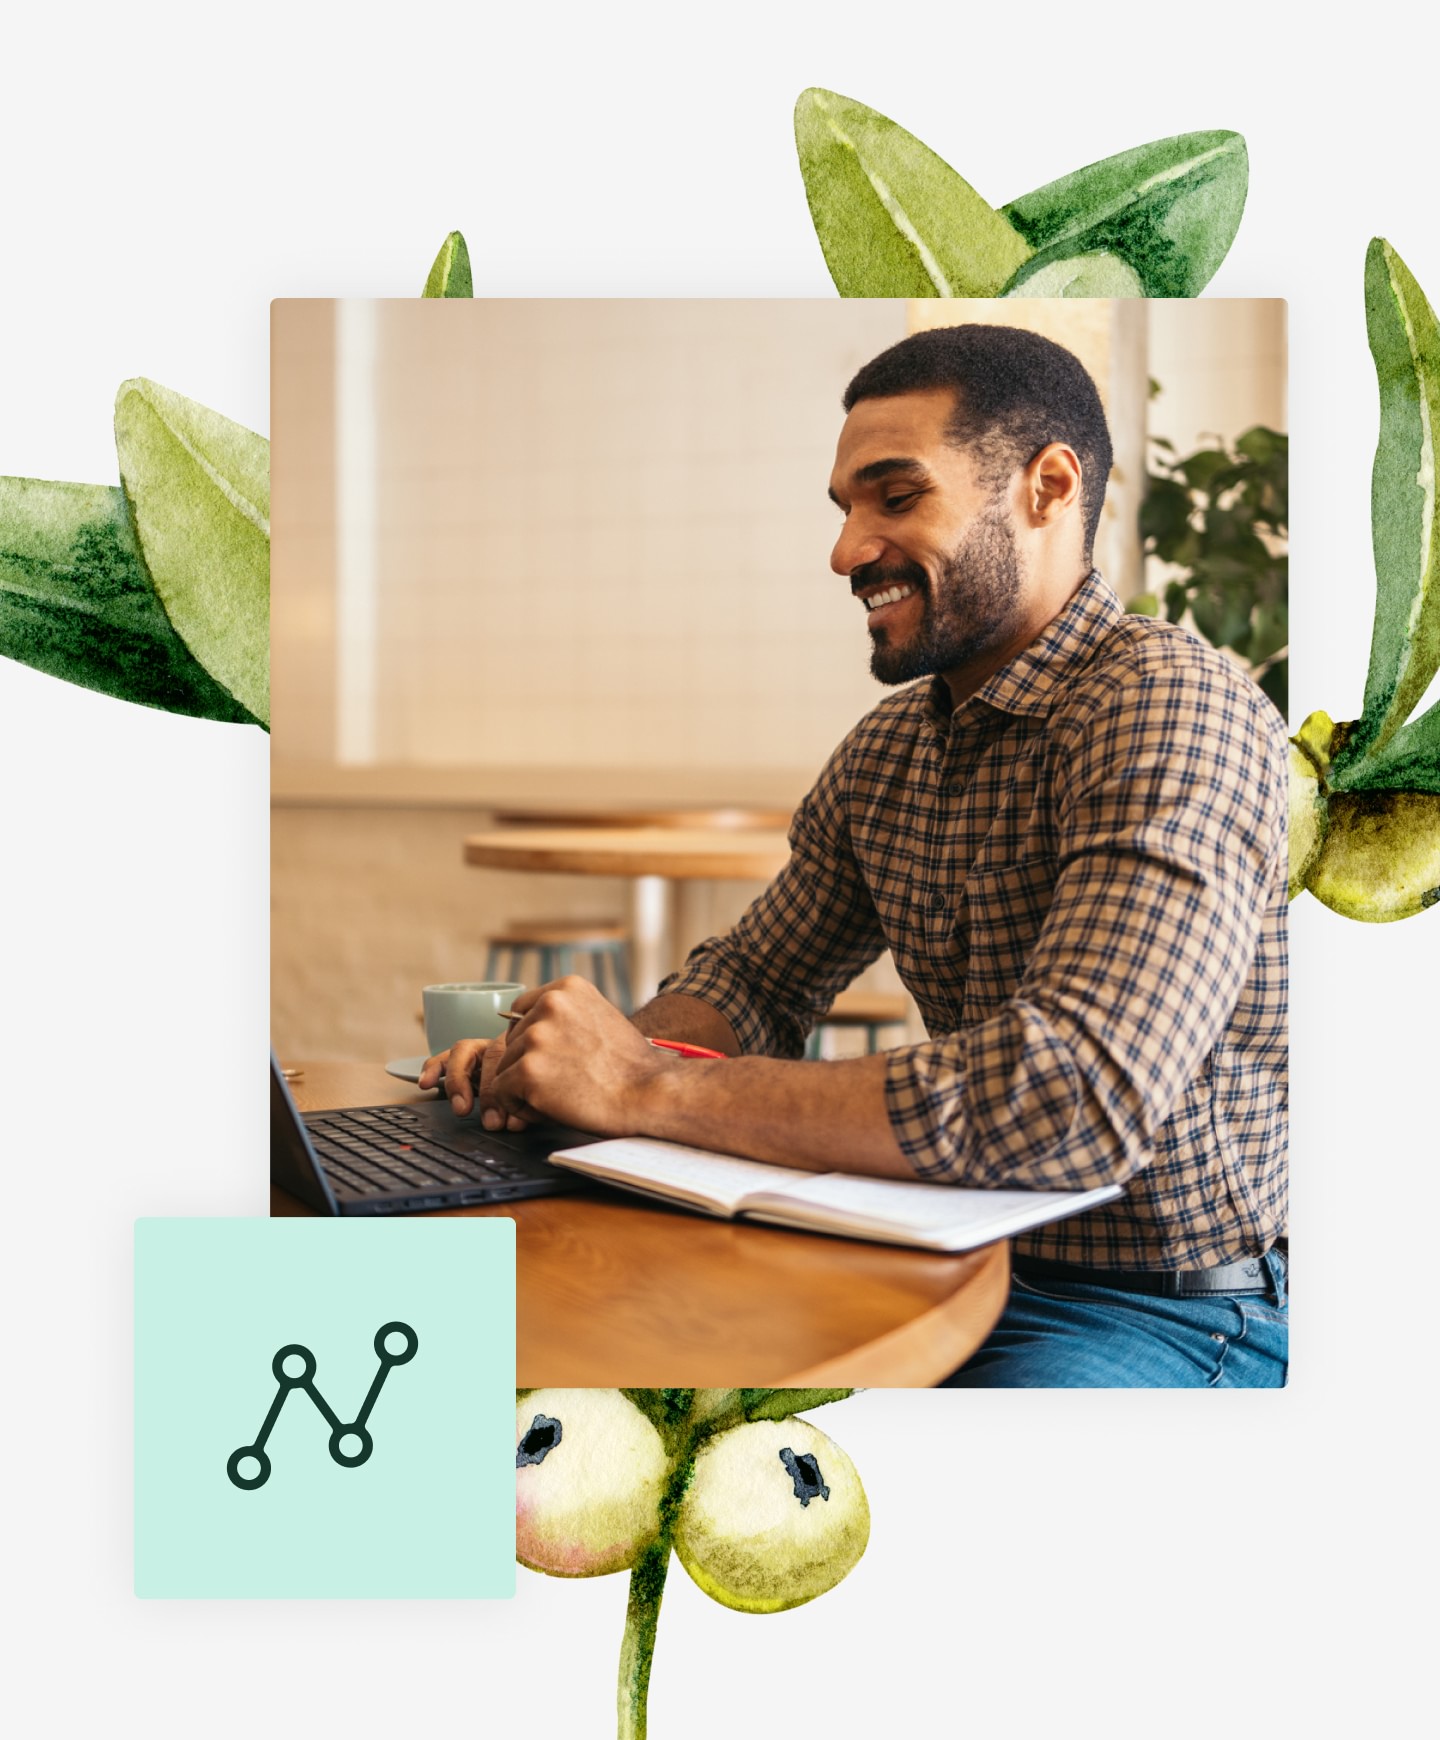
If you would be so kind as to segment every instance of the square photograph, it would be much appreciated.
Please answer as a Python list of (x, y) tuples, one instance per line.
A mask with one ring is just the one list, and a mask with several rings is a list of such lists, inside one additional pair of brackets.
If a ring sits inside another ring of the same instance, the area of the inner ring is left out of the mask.
[(517, 1378), (523, 1386), (952, 1385), (959, 1387), (1278, 1387), (1286, 1374), (1287, 437), (1285, 304), (1277, 301), (434, 301), (278, 301), (272, 307), (272, 1209), (276, 1215), (510, 1217), (517, 1225)]

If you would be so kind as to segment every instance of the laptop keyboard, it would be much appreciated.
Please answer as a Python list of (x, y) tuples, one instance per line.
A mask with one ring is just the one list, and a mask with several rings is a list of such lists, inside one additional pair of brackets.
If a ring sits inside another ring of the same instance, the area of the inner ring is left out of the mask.
[(458, 1128), (453, 1137), (437, 1131), (433, 1122), (408, 1108), (393, 1107), (310, 1115), (306, 1121), (311, 1143), (332, 1183), (351, 1196), (386, 1196), (422, 1188), (481, 1189), (500, 1198), (516, 1193), (516, 1187), (536, 1177), (536, 1166), (522, 1158), (501, 1133)]

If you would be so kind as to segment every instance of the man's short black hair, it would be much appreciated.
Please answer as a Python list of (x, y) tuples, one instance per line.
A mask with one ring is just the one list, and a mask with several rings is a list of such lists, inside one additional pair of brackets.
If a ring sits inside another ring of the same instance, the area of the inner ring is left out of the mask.
[(945, 387), (955, 391), (955, 411), (947, 433), (950, 441), (975, 453), (982, 483), (996, 486), (1053, 441), (1073, 448), (1082, 467), (1081, 507), (1084, 524), (1084, 559), (1090, 561), (1112, 461), (1110, 434), (1095, 384), (1079, 360), (1067, 349), (1024, 328), (970, 323), (917, 332), (890, 347), (860, 369), (844, 392), (843, 406), (847, 414), (859, 401)]

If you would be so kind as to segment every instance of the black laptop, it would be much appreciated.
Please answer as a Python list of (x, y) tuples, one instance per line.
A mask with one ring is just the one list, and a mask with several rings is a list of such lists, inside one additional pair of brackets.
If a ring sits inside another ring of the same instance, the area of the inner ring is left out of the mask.
[(421, 1103), (314, 1113), (301, 1118), (273, 1053), (271, 1057), (271, 1181), (320, 1213), (331, 1215), (379, 1215), (443, 1209), (570, 1192), (588, 1187), (585, 1179), (549, 1164), (549, 1153), (599, 1140), (594, 1135), (550, 1122), (517, 1132), (487, 1132), (477, 1116), (457, 1117), (443, 1096)]

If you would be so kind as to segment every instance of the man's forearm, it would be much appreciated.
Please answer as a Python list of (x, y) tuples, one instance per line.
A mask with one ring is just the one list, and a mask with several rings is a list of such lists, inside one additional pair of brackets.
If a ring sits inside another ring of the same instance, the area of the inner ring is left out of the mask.
[(633, 1018), (634, 1025), (648, 1037), (672, 1039), (723, 1052), (729, 1058), (738, 1057), (740, 1045), (728, 1020), (711, 1005), (698, 999), (681, 995), (657, 996), (637, 1011)]
[[(636, 1100), (634, 1133), (814, 1171), (838, 1171), (911, 1179), (916, 1177), (892, 1130), (885, 1102), (886, 1059), (882, 1053), (836, 1062), (810, 1062), (751, 1057), (722, 1061), (684, 1060), (656, 1073)], [(660, 999), (682, 1003), (690, 999)]]

